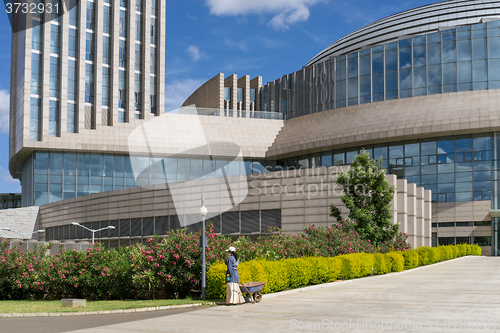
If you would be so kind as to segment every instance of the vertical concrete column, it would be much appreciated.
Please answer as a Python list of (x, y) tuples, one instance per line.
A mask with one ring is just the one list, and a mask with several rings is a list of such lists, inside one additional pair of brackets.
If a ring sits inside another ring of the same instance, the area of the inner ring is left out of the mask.
[(416, 190), (416, 198), (417, 208), (416, 213), (417, 213), (416, 217), (417, 223), (416, 221), (417, 227), (416, 231), (417, 243), (417, 247), (423, 246), (424, 244), (424, 188), (422, 187), (417, 187)]
[(44, 34), (43, 51), (43, 74), (42, 97), (42, 119), (41, 126), (42, 124), (41, 133), (41, 140), (44, 141), (49, 137), (48, 133), (49, 125), (49, 114), (50, 80), (50, 55), (51, 33), (51, 22), (50, 18), (51, 14), (45, 12), (45, 19), (47, 23), (43, 25)]
[(224, 110), (224, 94), (225, 80), (223, 72), (218, 74), (219, 86), (219, 91), (220, 95), (219, 102), (219, 110)]
[[(142, 13), (143, 26), (142, 55), (142, 61), (141, 68), (143, 76), (143, 93), (144, 119), (149, 119), (154, 116), (150, 112), (151, 105), (150, 104), (150, 94), (151, 96), (150, 87), (151, 74), (150, 69), (151, 41), (150, 35), (151, 15), (151, 11), (152, 5), (151, 0), (145, 0), (143, 3), (143, 15)], [(162, 111), (160, 112), (158, 100), (157, 101), (157, 111), (159, 115), (165, 111), (164, 106)], [(163, 99), (164, 97), (165, 90), (159, 92)], [(163, 45), (164, 41), (160, 41), (160, 46)], [(160, 2), (163, 7), (163, 2), (159, 0), (159, 4)]]
[(397, 182), (397, 221), (399, 224), (399, 228), (400, 232), (408, 234), (408, 223), (407, 216), (408, 212), (407, 199), (407, 179), (398, 179)]
[(424, 190), (424, 246), (428, 246), (428, 247), (432, 246), (432, 199), (431, 190)]
[(78, 117), (77, 128), (77, 132), (80, 133), (84, 132), (85, 126), (85, 115), (86, 111), (85, 104), (85, 86), (86, 64), (86, 23), (87, 1), (80, 1), (78, 5), (80, 6), (79, 15), (79, 25), (78, 29), (79, 39), (79, 50), (77, 64), (79, 77), (78, 78), (78, 88), (77, 113), (76, 117)]
[(158, 62), (158, 68), (157, 83), (158, 87), (157, 100), (157, 114), (160, 115), (165, 112), (165, 57), (166, 27), (166, 23), (167, 15), (166, 11), (167, 1), (159, 1), (158, 3), (159, 17), (158, 15), (159, 35), (158, 48), (157, 52), (159, 57)]
[(96, 51), (95, 64), (95, 88), (96, 90), (95, 95), (94, 108), (93, 112), (95, 112), (95, 128), (101, 127), (103, 125), (108, 125), (103, 122), (102, 107), (102, 93), (103, 51), (103, 15), (104, 7), (102, 1), (95, 1), (96, 10), (96, 15), (95, 22), (96, 28), (95, 33), (96, 43), (95, 47)]
[(408, 225), (408, 242), (411, 244), (412, 248), (418, 247), (416, 233), (417, 235), (417, 206), (416, 187), (416, 183), (411, 183), (407, 185), (407, 203), (408, 213), (407, 217)]
[[(11, 106), (10, 111), (11, 129), (11, 133), (16, 133), (16, 135), (9, 135), (10, 145), (10, 157), (17, 151), (16, 144), (22, 135), (23, 146), (30, 141), (30, 111), (31, 70), (32, 52), (27, 52), (32, 50), (32, 29), (27, 29), (27, 30), (12, 34), (11, 61), (11, 91), (10, 96)], [(23, 68), (30, 68), (30, 71), (24, 69), (24, 87), (23, 98), (19, 99), (20, 103), (24, 103), (23, 109), (19, 109), (18, 101), (17, 97), (20, 92), (17, 89), (17, 83), (18, 69), (22, 66), (18, 65), (19, 60), (18, 57), (18, 51), (23, 49), (26, 50), (24, 60)], [(18, 122), (23, 124), (21, 131), (17, 133), (17, 126)], [(27, 15), (26, 18), (31, 21), (31, 15)], [(19, 45), (24, 39), (24, 47)], [(25, 34), (25, 39), (21, 38), (23, 34)]]
[(388, 182), (390, 186), (395, 188), (394, 196), (392, 201), (391, 204), (393, 211), (393, 223), (397, 223), (398, 219), (398, 204), (397, 185), (398, 181), (396, 176), (394, 175), (386, 175), (386, 179)]
[(224, 79), (224, 87), (230, 87), (231, 89), (231, 103), (232, 107), (229, 109), (236, 110), (237, 110), (237, 85), (238, 87), (237, 80), (237, 76), (235, 73)]
[(60, 60), (61, 70), (60, 84), (61, 82), (60, 93), (60, 134), (62, 137), (63, 133), (67, 133), (67, 101), (68, 71), (68, 59), (69, 51), (68, 47), (69, 37), (69, 14), (61, 15), (60, 19), (62, 23), (61, 34), (61, 56)]
[(118, 124), (118, 106), (119, 84), (119, 28), (120, 6), (120, 0), (114, 0), (112, 3), (112, 27), (111, 42), (113, 53), (112, 52), (111, 75), (111, 97), (111, 111), (110, 115), (112, 115), (112, 120), (111, 124), (113, 125)]
[(135, 117), (135, 5), (136, 5), (135, 1), (129, 1), (129, 6), (127, 9), (128, 18), (127, 27), (126, 41), (127, 53), (126, 58), (127, 62), (126, 67), (128, 79), (127, 86), (127, 114), (129, 118), (128, 122), (132, 122)]
[(262, 77), (260, 76), (258, 76), (256, 77), (250, 81), (250, 89), (255, 89), (256, 93), (255, 100), (255, 107), (254, 111), (262, 111), (260, 103), (261, 98), (260, 97), (262, 85)]
[(249, 100), (250, 96), (250, 79), (249, 75), (246, 75), (238, 79), (238, 88), (243, 88), (243, 94), (244, 92), (243, 101), (242, 110), (249, 110), (250, 108), (250, 104)]

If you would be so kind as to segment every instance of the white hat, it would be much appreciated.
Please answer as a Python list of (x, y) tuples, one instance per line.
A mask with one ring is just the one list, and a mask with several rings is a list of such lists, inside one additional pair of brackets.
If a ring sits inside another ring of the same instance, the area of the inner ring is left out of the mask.
[(225, 251), (228, 252), (236, 252), (236, 251), (235, 247), (231, 246)]

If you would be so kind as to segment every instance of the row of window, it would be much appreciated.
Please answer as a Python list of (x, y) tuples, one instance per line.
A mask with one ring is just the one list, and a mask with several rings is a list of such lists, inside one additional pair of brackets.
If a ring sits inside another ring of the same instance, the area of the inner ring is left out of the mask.
[(298, 156), (277, 161), (276, 169), (290, 169), (324, 167), (350, 164), (363, 148), (373, 159), (382, 159), (382, 167), (386, 169), (388, 174), (394, 174), (400, 179), (405, 178), (410, 183), (414, 183), (432, 191), (432, 201), (437, 202), (472, 201), (491, 200), (491, 180), (496, 177), (497, 171), (492, 169), (491, 152), (492, 143), (491, 134), (482, 134), (451, 137), (446, 137), (438, 139), (429, 139), (351, 148)]
[(47, 153), (38, 151), (35, 156), (34, 184), (35, 200), (36, 205), (41, 205), (46, 203), (79, 196), (132, 187), (159, 184), (205, 178), (229, 176), (257, 173), (274, 170), (276, 165), (271, 162), (246, 160), (246, 161), (231, 160), (187, 159), (173, 158), (157, 159), (153, 158), (95, 154)]
[(432, 223), (432, 227), (435, 228), (457, 227), (461, 227), (482, 226), (491, 226), (491, 220), (486, 220), (488, 221), (483, 221), (463, 222), (446, 222)]
[(476, 236), (472, 237), (441, 237), (437, 238), (436, 242), (436, 246), (443, 245), (447, 245), (470, 244), (475, 244), (481, 246), (491, 246), (491, 236)]
[(348, 106), (394, 99), (461, 91), (492, 89), (500, 89), (500, 20), (461, 27), (401, 40), (351, 53), (308, 67), (267, 84), (263, 89), (262, 100), (263, 110), (287, 113), (287, 117), (291, 118), (311, 113)]
[[(82, 223), (82, 225), (91, 230), (96, 230), (110, 226), (114, 226), (114, 229), (108, 229), (101, 231), (95, 233), (95, 238), (98, 239), (124, 237), (144, 237), (158, 235), (165, 235), (170, 231), (185, 228), (191, 232), (198, 232), (202, 228), (199, 215), (173, 215), (166, 216), (116, 220), (96, 222)], [(225, 234), (257, 234), (266, 233), (272, 228), (276, 227), (281, 228), (281, 210), (258, 210), (256, 211), (226, 212), (207, 219), (207, 224), (212, 223), (215, 232)], [(70, 224), (56, 227), (49, 227), (45, 229), (46, 240), (65, 240), (92, 239), (92, 233), (84, 228)]]

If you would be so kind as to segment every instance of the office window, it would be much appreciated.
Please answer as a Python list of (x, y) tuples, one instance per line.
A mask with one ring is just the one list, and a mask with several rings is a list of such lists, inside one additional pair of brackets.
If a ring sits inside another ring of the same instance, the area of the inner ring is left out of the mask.
[(95, 3), (87, 0), (86, 24), (86, 28), (91, 30), (95, 30)]
[(127, 54), (126, 41), (122, 40), (120, 40), (119, 43), (119, 67), (127, 68)]
[(60, 136), (60, 113), (59, 102), (57, 101), (50, 100), (49, 103), (49, 136), (52, 137), (56, 137)]
[(142, 70), (142, 62), (143, 64), (142, 55), (142, 46), (143, 45), (135, 43), (135, 70), (139, 71)]
[(119, 25), (119, 36), (122, 37), (127, 37), (127, 11), (123, 10), (120, 10)]
[(112, 23), (112, 7), (110, 6), (105, 6), (107, 5), (103, 6), (103, 33), (107, 34), (111, 34), (112, 32), (112, 27), (111, 29)]
[(90, 32), (87, 32), (86, 35), (86, 60), (93, 61), (94, 61), (95, 57), (95, 34)]
[(60, 98), (60, 79), (61, 75), (60, 68), (60, 58), (56, 57), (50, 57), (50, 78), (49, 87), (50, 97)]
[(78, 120), (76, 110), (76, 104), (71, 103), (67, 103), (67, 132), (70, 133), (77, 133), (77, 124)]
[(110, 65), (111, 63), (112, 45), (111, 44), (111, 37), (107, 36), (103, 36), (103, 64), (105, 64)]
[(110, 106), (110, 100), (111, 90), (110, 86), (111, 80), (111, 69), (108, 67), (103, 67), (102, 91), (102, 105), (105, 106)]
[(78, 84), (78, 73), (77, 62), (78, 61), (69, 59), (68, 62), (68, 100), (72, 101), (76, 101), (77, 100)]
[(136, 17), (135, 28), (135, 37), (136, 41), (142, 41), (143, 39), (143, 21), (142, 17), (144, 17), (140, 14), (136, 14), (135, 17)]

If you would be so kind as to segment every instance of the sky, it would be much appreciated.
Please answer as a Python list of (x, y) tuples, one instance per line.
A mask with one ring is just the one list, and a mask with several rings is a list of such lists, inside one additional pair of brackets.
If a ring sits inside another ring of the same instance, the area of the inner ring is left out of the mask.
[[(170, 106), (180, 106), (188, 96), (202, 84), (220, 72), (226, 75), (236, 74), (240, 77), (247, 74), (251, 77), (262, 76), (264, 84), (300, 69), (313, 57), (332, 43), (346, 35), (372, 22), (396, 13), (434, 2), (427, 0), (351, 0), (347, 1), (329, 0), (167, 0), (166, 39), (166, 74), (165, 105)], [(11, 28), (4, 6), (0, 4), (0, 62), (0, 193), (11, 193), (20, 192), (20, 182), (12, 178), (8, 170), (8, 129), (10, 77), (10, 50)]]

